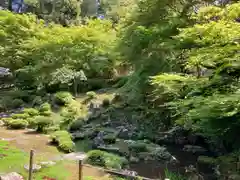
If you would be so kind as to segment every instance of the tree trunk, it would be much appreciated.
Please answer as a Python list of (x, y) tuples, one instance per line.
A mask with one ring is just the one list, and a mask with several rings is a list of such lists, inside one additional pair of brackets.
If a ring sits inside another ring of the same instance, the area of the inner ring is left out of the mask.
[(12, 11), (12, 0), (8, 0), (8, 10), (11, 11)]

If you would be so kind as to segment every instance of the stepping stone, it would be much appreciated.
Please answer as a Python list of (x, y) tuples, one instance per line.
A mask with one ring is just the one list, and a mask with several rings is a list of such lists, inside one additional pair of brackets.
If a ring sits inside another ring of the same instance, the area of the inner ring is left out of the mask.
[(0, 176), (0, 180), (24, 180), (24, 178), (19, 174), (15, 172), (11, 172), (13, 173), (9, 173), (5, 175)]
[(56, 163), (56, 162), (51, 161), (48, 161), (44, 162), (39, 163), (44, 167), (54, 166)]
[[(35, 172), (39, 171), (41, 168), (41, 166), (36, 164), (33, 164), (32, 171)], [(24, 165), (25, 170), (29, 171), (29, 165), (27, 164), (28, 165)]]
[(70, 153), (63, 156), (64, 159), (71, 160), (75, 160), (84, 159), (87, 155), (84, 153), (79, 152), (77, 153)]

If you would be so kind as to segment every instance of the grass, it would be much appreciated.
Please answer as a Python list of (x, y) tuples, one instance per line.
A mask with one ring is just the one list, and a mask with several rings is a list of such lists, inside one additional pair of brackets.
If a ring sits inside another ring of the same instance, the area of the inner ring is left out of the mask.
[[(0, 172), (6, 173), (13, 172), (17, 172), (27, 178), (27, 172), (24, 168), (24, 165), (28, 163), (28, 156), (29, 155), (24, 152), (9, 145), (8, 142), (2, 141), (0, 141), (0, 162), (1, 160), (0, 167)], [(55, 179), (67, 179), (67, 177), (71, 174), (66, 169), (64, 164), (61, 161), (54, 166), (46, 168), (42, 168), (39, 172), (35, 173), (34, 174), (34, 180), (42, 180), (44, 176), (45, 177), (49, 177)]]
[(0, 162), (1, 160), (0, 167), (0, 172), (18, 172), (22, 170), (24, 165), (27, 163), (27, 154), (15, 148), (9, 146), (7, 142), (3, 141), (0, 141)]

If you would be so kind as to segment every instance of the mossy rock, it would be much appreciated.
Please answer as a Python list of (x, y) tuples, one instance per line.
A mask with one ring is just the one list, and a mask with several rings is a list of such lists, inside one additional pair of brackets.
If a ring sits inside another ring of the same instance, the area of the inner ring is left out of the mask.
[(216, 161), (218, 161), (214, 158), (206, 156), (199, 156), (197, 160), (199, 163), (209, 164), (212, 165), (216, 164)]

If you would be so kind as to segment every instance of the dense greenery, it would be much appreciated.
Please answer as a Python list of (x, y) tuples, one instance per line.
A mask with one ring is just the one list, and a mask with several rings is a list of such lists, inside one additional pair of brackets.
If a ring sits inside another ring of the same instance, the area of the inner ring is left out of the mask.
[(201, 133), (205, 136), (215, 140), (219, 140), (232, 148), (240, 146), (239, 140), (235, 138), (240, 127), (239, 116), (239, 59), (239, 32), (240, 25), (237, 19), (239, 16), (240, 4), (238, 3), (223, 8), (211, 6), (200, 9), (198, 14), (192, 16), (193, 21), (198, 23), (180, 30), (180, 34), (174, 37), (179, 42), (177, 48), (184, 49), (186, 58), (184, 61), (185, 72), (181, 72), (172, 74), (161, 74), (153, 77), (151, 82), (156, 88), (155, 96), (157, 101), (161, 100), (162, 104), (171, 109), (172, 115), (176, 122), (188, 128)]
[[(89, 1), (67, 1), (62, 4), (57, 1), (42, 1), (28, 0), (30, 14), (15, 14), (8, 11), (0, 11), (0, 65), (10, 69), (13, 74), (14, 92), (0, 98), (0, 112), (25, 106), (32, 106), (22, 112), (3, 119), (4, 124), (11, 128), (20, 128), (33, 127), (42, 132), (49, 132), (56, 131), (52, 137), (64, 151), (69, 152), (73, 151), (74, 145), (69, 134), (66, 130), (78, 130), (88, 118), (87, 113), (87, 104), (96, 99), (95, 90), (114, 86), (118, 88), (118, 101), (116, 95), (115, 102), (108, 99), (103, 99), (101, 106), (109, 114), (119, 107), (132, 112), (132, 119), (126, 119), (144, 132), (143, 136), (149, 137), (153, 140), (157, 139), (160, 131), (169, 129), (174, 126), (180, 126), (192, 133), (200, 135), (216, 146), (221, 148), (228, 152), (238, 151), (240, 147), (240, 141), (237, 137), (240, 126), (240, 52), (240, 2), (236, 0), (232, 1), (194, 0), (145, 0), (137, 1), (131, 0), (125, 1), (119, 0), (101, 1), (98, 11), (106, 16), (104, 20), (88, 18), (96, 15), (96, 7)], [(98, 160), (101, 166), (121, 168), (121, 164), (108, 164), (108, 159), (121, 160), (117, 157), (98, 151), (92, 151), (90, 155), (89, 162), (93, 164)], [(85, 93), (88, 98), (80, 103), (74, 98), (80, 93)], [(132, 145), (132, 151), (148, 148), (143, 144), (139, 144), (137, 148)]]
[(116, 155), (102, 151), (98, 150), (93, 150), (88, 152), (87, 163), (98, 166), (102, 166), (109, 169), (121, 169), (125, 166), (126, 166), (128, 162), (127, 161), (126, 159), (117, 155)]

